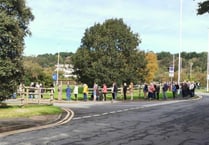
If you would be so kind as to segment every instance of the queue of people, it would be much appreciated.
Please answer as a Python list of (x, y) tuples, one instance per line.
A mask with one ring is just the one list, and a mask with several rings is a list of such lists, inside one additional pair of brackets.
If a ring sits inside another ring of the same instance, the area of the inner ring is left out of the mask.
[(165, 100), (168, 98), (167, 95), (168, 90), (169, 90), (173, 93), (172, 94), (173, 99), (176, 99), (177, 95), (179, 95), (183, 97), (194, 97), (195, 94), (196, 84), (197, 83), (193, 82), (187, 81), (189, 82), (183, 81), (185, 82), (180, 83), (180, 85), (176, 82), (164, 82), (163, 84), (155, 83), (150, 83), (149, 85), (145, 83), (143, 89), (144, 98), (150, 100), (155, 99), (159, 100), (160, 89), (162, 92), (162, 99)]
[[(196, 83), (187, 81), (189, 82), (183, 81), (185, 82), (180, 83), (180, 86), (178, 83), (174, 82), (165, 82), (161, 84), (159, 83), (152, 82), (149, 84), (145, 83), (138, 88), (141, 89), (143, 93), (145, 101), (146, 100), (152, 100), (154, 99), (159, 100), (160, 98), (160, 91), (162, 94), (162, 99), (165, 100), (168, 98), (167, 95), (168, 90), (172, 92), (173, 99), (176, 99), (177, 96), (180, 95), (183, 97), (187, 97), (188, 96), (193, 97), (195, 94), (195, 88), (197, 87)], [(125, 82), (122, 87), (118, 88), (117, 82), (113, 82), (112, 86), (109, 89), (105, 83), (101, 87), (96, 83), (95, 82), (91, 91), (93, 92), (89, 92), (89, 88), (87, 84), (83, 84), (83, 100), (86, 101), (90, 98), (90, 100), (97, 101), (101, 100), (102, 101), (106, 101), (108, 92), (112, 95), (112, 100), (117, 100), (117, 98), (118, 92), (122, 92), (121, 93), (123, 100), (127, 100), (127, 93), (129, 96), (131, 101), (134, 100), (134, 85), (131, 81), (129, 85)], [(43, 98), (43, 94), (45, 91), (43, 88), (42, 84), (36, 83), (31, 82), (29, 89), (29, 98), (37, 98), (39, 97), (39, 93), (41, 94), (41, 98)], [(79, 88), (77, 83), (76, 83), (73, 88), (72, 90), (68, 84), (66, 88), (65, 87), (66, 100), (70, 102), (71, 98), (72, 94), (73, 94), (76, 101), (78, 100), (78, 95), (79, 93), (78, 88)], [(61, 84), (59, 84), (58, 87), (58, 100), (62, 100), (62, 94), (63, 90)], [(23, 86), (24, 85), (20, 84), (20, 90), (22, 90)], [(52, 89), (53, 93), (50, 94), (54, 94), (54, 89)], [(141, 90), (139, 93), (141, 94)], [(91, 95), (91, 97), (87, 96)], [(54, 86), (51, 87), (54, 88)]]

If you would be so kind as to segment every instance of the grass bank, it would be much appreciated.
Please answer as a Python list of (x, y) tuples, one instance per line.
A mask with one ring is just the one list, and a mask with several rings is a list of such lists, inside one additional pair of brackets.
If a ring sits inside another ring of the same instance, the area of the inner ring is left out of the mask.
[(28, 117), (34, 116), (43, 115), (58, 114), (62, 112), (62, 109), (58, 107), (50, 105), (27, 105), (23, 107), (21, 106), (1, 106), (0, 109), (0, 119), (11, 118)]

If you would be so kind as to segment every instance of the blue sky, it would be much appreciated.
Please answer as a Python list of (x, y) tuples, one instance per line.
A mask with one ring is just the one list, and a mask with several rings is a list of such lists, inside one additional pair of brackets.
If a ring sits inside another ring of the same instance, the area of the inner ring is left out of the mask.
[[(180, 0), (26, 0), (28, 6), (31, 8), (35, 18), (30, 24), (30, 29), (32, 33), (32, 36), (25, 39), (25, 46), (24, 55), (35, 55), (49, 53), (56, 54), (58, 51), (63, 52), (75, 52), (80, 45), (80, 43), (86, 29), (92, 26), (96, 23), (103, 23), (106, 19), (117, 18), (122, 18), (127, 25), (130, 26), (132, 31), (139, 34), (142, 42), (138, 47), (140, 50), (157, 52), (166, 51), (173, 53), (179, 53), (179, 36)], [(194, 51), (199, 52), (208, 51), (209, 16), (208, 14), (197, 16), (196, 12), (198, 0), (182, 0), (182, 47), (182, 51), (190, 52)]]

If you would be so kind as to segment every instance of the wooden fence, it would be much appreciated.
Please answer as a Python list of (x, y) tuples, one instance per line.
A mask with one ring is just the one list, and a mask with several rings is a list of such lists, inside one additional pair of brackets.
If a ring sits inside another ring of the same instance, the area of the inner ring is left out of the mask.
[[(43, 103), (52, 104), (54, 99), (54, 92), (55, 92), (54, 88), (44, 88), (28, 87), (24, 87), (20, 89), (18, 89), (17, 93), (20, 97), (21, 103), (22, 105), (30, 103), (39, 103), (37, 104)], [(49, 95), (49, 99), (42, 99), (43, 94), (44, 95)]]

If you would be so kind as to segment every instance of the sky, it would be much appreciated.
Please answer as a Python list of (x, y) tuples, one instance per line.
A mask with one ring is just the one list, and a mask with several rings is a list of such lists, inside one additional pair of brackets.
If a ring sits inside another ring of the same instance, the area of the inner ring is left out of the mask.
[(182, 19), (180, 19), (180, 0), (26, 0), (26, 5), (30, 7), (35, 17), (34, 21), (30, 23), (29, 27), (33, 35), (25, 38), (25, 46), (24, 55), (29, 56), (49, 53), (54, 54), (58, 52), (71, 52), (75, 53), (79, 47), (83, 36), (86, 29), (91, 27), (98, 23), (102, 24), (105, 20), (115, 18), (122, 18), (125, 24), (130, 27), (133, 33), (138, 33), (142, 42), (139, 44), (138, 49), (147, 52), (147, 51), (160, 52), (164, 51), (174, 53), (178, 53), (183, 51), (188, 52), (203, 52), (208, 51), (209, 31), (209, 14), (200, 15), (196, 15), (197, 3), (202, 0), (182, 0)]

